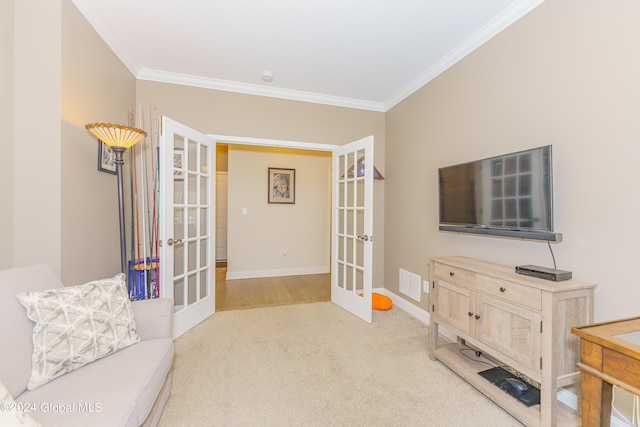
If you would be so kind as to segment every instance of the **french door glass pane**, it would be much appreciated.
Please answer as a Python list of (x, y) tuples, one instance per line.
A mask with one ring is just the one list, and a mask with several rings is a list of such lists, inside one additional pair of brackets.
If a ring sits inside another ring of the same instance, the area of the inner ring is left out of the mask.
[(194, 172), (198, 170), (197, 166), (198, 158), (198, 153), (197, 149), (198, 143), (192, 140), (188, 140), (188, 169), (190, 172)]

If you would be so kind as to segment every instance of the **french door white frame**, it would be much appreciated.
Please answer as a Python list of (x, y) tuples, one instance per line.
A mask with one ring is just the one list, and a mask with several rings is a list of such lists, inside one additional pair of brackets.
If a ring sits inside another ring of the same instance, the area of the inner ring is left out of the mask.
[[(215, 312), (215, 243), (212, 239), (216, 237), (213, 231), (215, 226), (211, 224), (212, 233), (209, 240), (211, 249), (207, 251), (212, 257), (210, 279), (206, 301), (199, 301), (194, 305), (185, 309), (177, 310), (174, 320), (174, 337), (181, 335), (196, 324)], [(267, 147), (288, 148), (332, 152), (334, 156), (337, 149), (344, 146), (339, 145), (256, 138), (209, 134), (205, 136), (212, 141), (213, 160), (211, 164), (215, 164), (215, 144), (220, 143), (243, 145), (250, 145)], [(163, 183), (173, 190), (173, 168), (169, 156), (173, 156), (173, 144), (166, 144), (171, 145), (170, 150), (165, 147), (161, 147), (161, 164), (165, 165), (161, 170), (161, 179)], [(172, 233), (172, 224), (168, 223), (168, 215), (160, 215), (161, 239), (168, 240)], [(169, 263), (173, 264), (173, 257), (171, 252), (165, 247), (161, 256), (164, 264)], [(214, 211), (215, 205), (215, 184), (212, 184), (213, 189), (210, 193), (211, 203), (209, 207)], [(165, 118), (184, 133), (190, 132), (184, 125)], [(162, 297), (168, 293), (166, 282), (161, 292)], [(191, 129), (193, 138), (199, 138), (197, 130)], [(370, 301), (371, 286), (369, 287), (365, 301)], [(360, 317), (361, 315), (350, 310), (348, 306), (342, 307)], [(171, 270), (170, 279), (172, 287), (174, 278)], [(162, 174), (171, 172), (170, 176)], [(161, 280), (161, 286), (166, 280)], [(215, 173), (210, 175), (215, 177)], [(162, 276), (167, 277), (166, 273)]]
[(331, 298), (332, 302), (367, 322), (372, 323), (372, 272), (373, 230), (373, 187), (374, 137), (371, 136), (346, 144), (334, 150), (332, 157), (333, 170), (332, 239)]
[[(215, 312), (215, 169), (216, 141), (201, 133), (167, 117), (162, 117), (162, 133), (160, 149), (160, 179), (162, 191), (160, 201), (160, 296), (174, 297), (174, 338), (178, 337), (207, 318)], [(174, 146), (177, 140), (183, 145), (180, 149)], [(180, 195), (181, 200), (174, 200), (174, 194)], [(176, 164), (176, 155), (181, 160)], [(176, 266), (181, 271), (173, 271)]]

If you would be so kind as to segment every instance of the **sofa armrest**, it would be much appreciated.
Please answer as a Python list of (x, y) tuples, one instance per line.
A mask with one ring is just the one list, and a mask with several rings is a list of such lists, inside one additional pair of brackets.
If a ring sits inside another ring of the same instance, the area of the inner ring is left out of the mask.
[(160, 338), (173, 338), (174, 301), (170, 298), (159, 298), (146, 300), (132, 301), (132, 305), (135, 317), (137, 333), (143, 341)]

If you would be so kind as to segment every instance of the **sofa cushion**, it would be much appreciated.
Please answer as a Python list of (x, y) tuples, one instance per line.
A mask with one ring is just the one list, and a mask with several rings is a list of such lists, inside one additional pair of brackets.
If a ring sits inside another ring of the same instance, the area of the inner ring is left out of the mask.
[(170, 298), (157, 298), (152, 299), (133, 301), (131, 304), (134, 312), (136, 324), (136, 331), (142, 340), (156, 339), (161, 338), (173, 338), (174, 299)]
[(26, 391), (15, 400), (19, 402), (35, 402), (37, 408), (44, 405), (33, 414), (34, 419), (46, 427), (69, 426), (140, 426), (149, 414), (172, 366), (174, 347), (172, 338), (165, 338), (140, 342), (109, 356), (89, 364), (77, 370), (64, 375), (32, 391)]
[(16, 403), (4, 385), (0, 382), (0, 426), (7, 427), (39, 427), (40, 425), (30, 416), (28, 412), (33, 411), (34, 407), (32, 404)]
[(49, 265), (36, 265), (34, 266), (14, 268), (0, 271), (0, 341), (3, 349), (0, 353), (0, 378), (12, 396), (17, 396), (25, 390), (31, 373), (31, 359), (33, 351), (32, 337), (34, 324), (28, 319), (24, 308), (15, 297), (19, 293), (29, 290), (34, 291), (42, 291), (46, 289), (59, 288), (63, 286), (55, 271)]
[(62, 375), (138, 342), (141, 338), (136, 334), (135, 319), (122, 272), (113, 278), (93, 281), (83, 285), (66, 287), (38, 292), (29, 291), (18, 294), (17, 299), (26, 307), (28, 317), (36, 323), (33, 332), (32, 370), (27, 389), (32, 390)]

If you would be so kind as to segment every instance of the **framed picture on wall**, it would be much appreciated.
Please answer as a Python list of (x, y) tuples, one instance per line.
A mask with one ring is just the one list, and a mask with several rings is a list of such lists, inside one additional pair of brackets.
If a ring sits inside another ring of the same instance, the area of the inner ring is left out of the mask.
[(295, 169), (275, 168), (270, 167), (268, 170), (268, 203), (273, 204), (295, 204)]
[(115, 158), (115, 154), (112, 149), (101, 141), (98, 141), (98, 170), (104, 172), (112, 174), (116, 174)]

